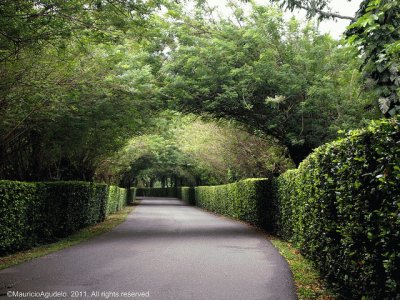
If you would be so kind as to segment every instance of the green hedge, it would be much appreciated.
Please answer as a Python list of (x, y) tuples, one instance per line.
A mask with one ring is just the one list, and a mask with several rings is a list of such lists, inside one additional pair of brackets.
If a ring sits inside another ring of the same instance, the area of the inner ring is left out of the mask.
[(298, 244), (305, 255), (314, 261), (322, 273), (345, 299), (359, 299), (364, 296), (368, 299), (398, 299), (400, 295), (400, 135), (398, 119), (373, 123), (368, 129), (351, 132), (344, 138), (316, 149), (297, 169), (289, 171), (279, 177), (276, 186), (277, 228), (279, 235)]
[(138, 195), (136, 196), (155, 197), (178, 197), (178, 188), (173, 187), (169, 187), (167, 188), (138, 188), (136, 194)]
[(196, 204), (195, 199), (195, 188), (193, 187), (180, 187), (178, 190), (178, 195), (177, 197), (184, 201), (186, 203), (190, 205), (194, 205)]
[(127, 190), (123, 188), (120, 188), (116, 186), (110, 186), (109, 188), (107, 206), (107, 214), (111, 214), (122, 209), (127, 203), (128, 199)]
[(66, 236), (84, 227), (103, 221), (107, 215), (120, 209), (126, 204), (126, 190), (103, 184), (96, 184), (84, 182), (63, 182), (29, 183), (10, 181), (0, 181), (0, 255), (30, 248), (37, 245), (52, 241), (58, 238)]
[(133, 187), (133, 188), (128, 189), (127, 192), (128, 193), (127, 196), (127, 203), (129, 204), (134, 203), (136, 199), (137, 190), (138, 189)]
[(267, 179), (247, 179), (234, 183), (217, 186), (201, 186), (195, 188), (195, 201), (198, 206), (213, 212), (248, 222), (248, 223), (271, 230), (273, 225), (273, 191), (271, 182)]
[(4, 254), (10, 251), (24, 249), (36, 243), (38, 239), (38, 234), (41, 229), (40, 221), (43, 211), (43, 203), (39, 201), (38, 195), (41, 189), (36, 184), (7, 181), (0, 181), (0, 254)]

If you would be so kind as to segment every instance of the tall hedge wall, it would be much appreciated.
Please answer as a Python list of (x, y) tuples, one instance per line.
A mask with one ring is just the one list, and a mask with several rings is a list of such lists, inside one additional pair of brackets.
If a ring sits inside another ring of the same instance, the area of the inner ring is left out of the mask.
[(84, 227), (103, 221), (107, 215), (123, 207), (126, 203), (126, 190), (103, 184), (97, 184), (82, 182), (60, 182), (38, 183), (29, 183), (10, 181), (0, 181), (0, 256), (9, 253), (28, 248), (66, 236)]
[(193, 187), (180, 187), (178, 190), (178, 197), (186, 203), (190, 205), (195, 205), (195, 188)]
[(127, 203), (130, 204), (135, 202), (137, 194), (137, 188), (133, 187), (129, 189), (127, 189)]
[(279, 235), (298, 244), (304, 254), (313, 260), (327, 279), (338, 289), (342, 296), (348, 299), (361, 299), (364, 295), (368, 299), (400, 299), (400, 133), (398, 120), (387, 120), (382, 122), (373, 123), (369, 128), (351, 132), (344, 138), (316, 149), (297, 169), (289, 171), (279, 177), (276, 186), (277, 228)]
[(247, 179), (234, 183), (217, 186), (201, 186), (195, 188), (195, 201), (197, 206), (201, 207), (213, 212), (248, 222), (254, 225), (261, 226), (268, 229), (272, 229), (273, 223), (273, 217), (272, 186), (268, 179)]
[(127, 190), (123, 188), (120, 188), (116, 186), (110, 186), (109, 188), (107, 206), (107, 214), (111, 214), (115, 212), (120, 210), (127, 204), (128, 198)]

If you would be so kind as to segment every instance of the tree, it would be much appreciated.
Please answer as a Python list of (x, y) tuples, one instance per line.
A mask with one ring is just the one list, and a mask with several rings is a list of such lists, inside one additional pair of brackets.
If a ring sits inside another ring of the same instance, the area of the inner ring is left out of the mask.
[(339, 47), (338, 43), (326, 35), (320, 35), (310, 24), (303, 29), (295, 19), (285, 22), (280, 11), (270, 7), (253, 6), (253, 11), (249, 17), (241, 16), (242, 21), (195, 19), (186, 18), (184, 24), (180, 21), (175, 29), (176, 43), (161, 71), (165, 84), (162, 91), (174, 108), (188, 112), (207, 113), (217, 117), (233, 119), (246, 125), (249, 131), (261, 131), (268, 136), (272, 136), (288, 148), (291, 157), (297, 164), (316, 147), (336, 136), (337, 130), (359, 125), (372, 114), (363, 108), (369, 105), (369, 98), (362, 90), (360, 83), (360, 74), (355, 69), (358, 62), (351, 47)]
[(291, 10), (296, 8), (305, 9), (309, 18), (314, 17), (316, 14), (320, 19), (331, 18), (343, 18), (352, 20), (352, 24), (348, 28), (346, 32), (347, 42), (357, 47), (363, 59), (361, 66), (366, 82), (366, 86), (375, 91), (378, 106), (383, 114), (388, 117), (397, 114), (400, 110), (400, 77), (399, 73), (400, 57), (400, 0), (363, 0), (360, 5), (359, 9), (354, 17), (346, 16), (330, 12), (328, 0), (281, 0), (281, 5)]
[[(329, 6), (329, 0), (284, 0), (282, 1), (278, 0), (274, 1), (281, 2), (281, 6), (293, 11), (294, 9), (298, 9), (305, 10), (308, 18), (312, 18), (317, 15), (320, 20), (324, 19), (335, 18), (345, 19), (354, 21), (356, 19), (352, 16), (343, 15), (333, 11)], [(347, 0), (350, 1), (352, 0)]]
[(152, 120), (153, 125), (148, 127), (144, 134), (132, 138), (122, 150), (98, 168), (97, 177), (103, 180), (111, 174), (119, 175), (111, 179), (117, 181), (121, 178), (122, 184), (129, 186), (141, 182), (147, 185), (152, 185), (158, 182), (162, 186), (171, 183), (195, 185), (199, 183), (206, 184), (218, 184), (230, 182), (249, 177), (269, 177), (282, 172), (293, 166), (284, 148), (273, 139), (269, 137), (251, 135), (234, 122), (228, 122), (223, 120), (207, 119), (171, 111), (164, 111)]
[(158, 2), (148, 1), (144, 4), (130, 1), (32, 1), (21, 0), (17, 1), (1, 1), (0, 6), (0, 48), (0, 86), (0, 178), (26, 180), (80, 179), (91, 180), (98, 164), (109, 155), (118, 150), (133, 133), (140, 128), (152, 110), (158, 106), (154, 74), (159, 64), (157, 53), (150, 48), (155, 42), (147, 37), (152, 28), (144, 30), (147, 21), (153, 21), (151, 14)]
[(355, 45), (358, 49), (364, 60), (361, 67), (364, 72), (367, 83), (375, 92), (377, 96), (380, 109), (383, 114), (387, 116), (392, 116), (400, 112), (400, 74), (399, 70), (400, 62), (400, 0), (373, 0), (371, 1), (363, 1), (356, 15), (356, 21), (351, 24), (346, 32), (348, 43)]

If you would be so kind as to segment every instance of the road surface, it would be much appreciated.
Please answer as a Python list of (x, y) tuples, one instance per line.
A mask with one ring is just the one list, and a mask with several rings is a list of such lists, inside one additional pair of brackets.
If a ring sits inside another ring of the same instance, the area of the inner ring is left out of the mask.
[(174, 198), (144, 198), (124, 223), (107, 233), (77, 245), (43, 257), (0, 271), (0, 299), (138, 299), (183, 300), (192, 299), (231, 300), (235, 299), (284, 300), (296, 299), (293, 281), (288, 265), (262, 233), (242, 223), (208, 213), (200, 209), (188, 206)]

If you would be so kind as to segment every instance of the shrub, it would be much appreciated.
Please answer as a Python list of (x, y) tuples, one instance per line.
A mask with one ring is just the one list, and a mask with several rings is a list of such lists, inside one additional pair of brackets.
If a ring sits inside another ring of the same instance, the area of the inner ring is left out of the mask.
[(137, 199), (136, 198), (137, 189), (133, 187), (134, 188), (127, 189), (127, 202), (128, 204), (135, 203), (133, 202)]
[(63, 182), (29, 183), (9, 181), (0, 181), (0, 221), (1, 225), (0, 238), (0, 256), (9, 253), (28, 248), (63, 237), (89, 225), (103, 221), (106, 215), (122, 208), (126, 203), (126, 190), (102, 184), (96, 184), (84, 182)]
[(120, 188), (116, 186), (110, 186), (109, 189), (108, 193), (107, 210), (107, 215), (115, 212), (118, 211), (124, 207), (127, 203), (127, 193), (126, 189)]
[(178, 197), (186, 203), (190, 205), (195, 205), (195, 188), (193, 187), (180, 187), (178, 190)]
[(37, 233), (38, 227), (37, 223), (40, 219), (41, 209), (41, 204), (37, 198), (37, 186), (32, 183), (25, 183), (9, 181), (0, 181), (0, 222), (1, 226), (0, 235), (0, 254), (23, 249), (35, 244), (37, 239)]
[(395, 119), (373, 123), (369, 128), (350, 132), (346, 137), (318, 148), (299, 166), (298, 170), (289, 171), (279, 177), (276, 183), (277, 230), (281, 236), (298, 244), (305, 255), (313, 260), (327, 279), (339, 292), (344, 297), (350, 299), (359, 299), (363, 297), (370, 299), (396, 299), (400, 294), (400, 139), (399, 121)]
[(196, 205), (211, 211), (217, 213), (237, 219), (242, 220), (254, 225), (268, 229), (272, 229), (273, 221), (273, 207), (272, 202), (273, 197), (271, 181), (267, 179), (247, 179), (238, 182), (225, 185), (215, 186), (203, 186), (195, 188), (195, 197)]

